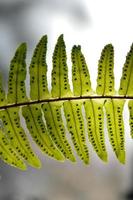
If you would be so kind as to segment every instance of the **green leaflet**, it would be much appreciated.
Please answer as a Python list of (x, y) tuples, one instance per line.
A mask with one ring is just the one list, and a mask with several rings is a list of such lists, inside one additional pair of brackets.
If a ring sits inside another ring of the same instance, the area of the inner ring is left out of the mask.
[(26, 65), (25, 61), (26, 55), (26, 44), (24, 43), (19, 46), (19, 47), (16, 51), (15, 55), (12, 60), (10, 66), (9, 76), (8, 83), (8, 92), (7, 99), (9, 104), (13, 103), (14, 104), (26, 101), (27, 100), (25, 87), (26, 69)]
[(128, 105), (130, 115), (129, 119), (130, 131), (131, 136), (133, 139), (133, 100), (129, 100)]
[(34, 52), (30, 66), (30, 96), (32, 100), (40, 100), (49, 98), (50, 96), (48, 89), (47, 78), (47, 67), (46, 60), (47, 42), (47, 35), (43, 36), (37, 45), (34, 51)]
[(67, 125), (69, 132), (70, 132), (73, 143), (78, 155), (85, 164), (88, 164), (89, 162), (89, 154), (85, 139), (84, 124), (82, 113), (82, 101), (75, 100), (77, 101), (65, 101), (63, 105), (64, 105), (64, 109), (65, 115), (67, 121)]
[(71, 91), (70, 90), (70, 86), (68, 80), (68, 69), (66, 61), (66, 55), (65, 44), (63, 39), (63, 35), (61, 35), (58, 39), (53, 55), (53, 62), (52, 79), (52, 89), (51, 94), (52, 92), (52, 97), (56, 97), (58, 98), (63, 97), (67, 97), (72, 95)]
[(92, 92), (91, 86), (90, 77), (86, 62), (84, 56), (81, 51), (81, 47), (79, 46), (73, 46), (71, 55), (72, 63), (72, 78), (74, 94), (76, 96), (86, 96), (91, 94)]
[(17, 154), (12, 147), (12, 146), (9, 142), (7, 138), (3, 133), (1, 129), (0, 130), (0, 159), (1, 159), (8, 164), (10, 164), (10, 165), (18, 168), (22, 170), (26, 170), (26, 166)]
[(122, 76), (120, 81), (120, 85), (119, 92), (120, 95), (133, 96), (133, 43), (132, 45), (129, 52), (128, 53), (126, 57), (126, 59), (123, 69)]
[(5, 109), (0, 111), (0, 118), (2, 119), (5, 129), (5, 133), (7, 137), (10, 141), (10, 143), (17, 153), (24, 159), (32, 166), (37, 168), (40, 167), (40, 161), (33, 152), (28, 141), (24, 131), (20, 124), (20, 121), (18, 113), (19, 112), (19, 108), (15, 107), (17, 108), (11, 108)]
[(114, 53), (113, 46), (111, 44), (107, 44), (102, 51), (100, 59), (98, 65), (98, 69), (97, 86), (96, 91), (98, 95), (106, 95), (111, 96), (109, 95), (114, 95), (114, 76), (113, 72), (114, 64)]
[(126, 100), (112, 99), (107, 99), (105, 105), (107, 120), (107, 125), (110, 142), (114, 151), (116, 155), (116, 156), (121, 163), (125, 163), (125, 157), (124, 134), (124, 124), (122, 114), (125, 101)]
[(2, 81), (2, 75), (0, 73), (0, 106), (2, 106), (6, 104), (5, 92), (3, 88)]
[(47, 131), (44, 123), (42, 119), (41, 106), (39, 105), (29, 105), (31, 106), (26, 106), (22, 107), (22, 113), (26, 121), (27, 127), (28, 128), (31, 135), (34, 140), (42, 151), (43, 152), (54, 158), (58, 160), (64, 160), (64, 159), (63, 155), (59, 152), (54, 143), (50, 137)]
[(90, 141), (93, 147), (97, 154), (103, 161), (107, 161), (107, 155), (104, 138), (104, 128), (103, 124), (104, 122), (103, 105), (105, 100), (103, 99), (97, 99), (93, 100), (92, 99), (84, 101), (85, 115), (86, 115), (87, 125), (89, 141)]
[(46, 121), (49, 134), (57, 146), (64, 156), (66, 158), (72, 161), (73, 162), (75, 162), (75, 158), (72, 152), (71, 146), (69, 144), (65, 135), (66, 134), (65, 131), (61, 114), (61, 104), (59, 103), (60, 104), (52, 102), (50, 103), (46, 103), (42, 105), (42, 107)]

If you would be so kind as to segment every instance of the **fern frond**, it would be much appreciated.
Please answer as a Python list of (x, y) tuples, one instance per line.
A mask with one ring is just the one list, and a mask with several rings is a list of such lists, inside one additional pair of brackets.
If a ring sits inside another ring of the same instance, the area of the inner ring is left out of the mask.
[[(6, 94), (3, 88), (2, 81), (2, 76), (0, 73), (0, 159), (9, 164), (22, 170), (26, 170), (27, 164), (40, 169), (41, 163), (37, 156), (32, 149), (27, 134), (29, 134), (43, 154), (47, 155), (59, 161), (69, 160), (75, 163), (76, 159), (70, 142), (70, 138), (78, 156), (85, 164), (89, 164), (90, 157), (87, 142), (89, 141), (100, 159), (107, 162), (108, 158), (104, 132), (104, 107), (106, 112), (108, 135), (112, 147), (118, 160), (123, 164), (125, 163), (125, 139), (124, 132), (123, 109), (126, 99), (129, 99), (128, 105), (130, 114), (129, 122), (131, 129), (131, 136), (133, 139), (133, 71), (132, 67), (133, 63), (133, 44), (127, 56), (124, 64), (122, 77), (120, 81), (120, 88), (118, 92), (114, 89), (114, 50), (112, 44), (106, 45), (102, 51), (98, 66), (98, 70), (96, 94), (91, 86), (89, 70), (80, 46), (74, 45), (71, 52), (72, 70), (72, 77), (73, 91), (71, 91), (69, 82), (67, 61), (66, 48), (63, 35), (59, 36), (53, 53), (52, 84), (51, 93), (48, 89), (47, 70), (46, 56), (47, 48), (47, 37), (45, 34), (41, 39), (35, 48), (29, 69), (30, 79), (30, 95), (26, 95), (26, 88), (25, 84), (26, 74), (26, 44), (24, 43), (19, 46), (12, 60), (10, 65), (8, 85), (8, 93)], [(21, 120), (22, 116), (25, 119), (22, 124)], [(28, 130), (23, 130), (26, 124)], [(71, 137), (67, 137), (68, 131)], [(87, 134), (84, 128), (87, 127)], [(25, 131), (29, 131), (26, 135)]]

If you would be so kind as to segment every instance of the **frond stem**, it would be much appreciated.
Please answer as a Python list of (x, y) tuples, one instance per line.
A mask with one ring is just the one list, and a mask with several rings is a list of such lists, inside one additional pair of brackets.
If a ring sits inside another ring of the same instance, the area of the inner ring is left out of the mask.
[(116, 99), (129, 100), (133, 100), (133, 96), (101, 96), (95, 95), (97, 96), (78, 96), (68, 97), (56, 98), (52, 98), (52, 97), (48, 99), (36, 100), (32, 100), (28, 99), (30, 100), (26, 102), (17, 103), (13, 104), (9, 104), (0, 106), (0, 110), (3, 109), (9, 108), (12, 107), (18, 107), (28, 105), (43, 103), (48, 102), (57, 102), (61, 101), (74, 100), (80, 100), (95, 99)]

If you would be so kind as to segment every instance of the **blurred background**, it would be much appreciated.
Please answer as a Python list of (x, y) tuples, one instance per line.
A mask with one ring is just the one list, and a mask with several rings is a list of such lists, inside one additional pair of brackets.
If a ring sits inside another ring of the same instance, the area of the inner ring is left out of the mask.
[[(113, 0), (109, 1), (105, 0), (69, 0), (65, 1), (61, 0), (0, 0), (0, 69), (4, 76), (5, 84), (8, 77), (9, 64), (16, 48), (21, 42), (26, 42), (28, 46), (27, 63), (29, 65), (31, 55), (36, 44), (44, 34), (48, 34), (48, 53), (47, 57), (48, 69), (48, 76), (50, 76), (52, 61), (51, 59), (55, 43), (59, 35), (63, 32), (67, 48), (69, 71), (71, 71), (70, 52), (73, 44), (80, 44), (85, 55), (89, 68), (94, 89), (96, 85), (97, 69), (97, 64), (102, 48), (108, 43), (113, 43), (115, 50), (115, 58), (116, 90), (119, 86), (119, 80), (121, 76), (121, 70), (127, 53), (133, 40), (133, 29), (132, 24), (133, 14), (132, 10), (133, 6), (132, 0)], [(77, 159), (77, 164), (72, 164), (68, 161), (64, 163), (59, 163), (45, 156), (42, 156), (35, 144), (32, 145), (42, 161), (43, 166), (41, 170), (37, 170), (29, 167), (27, 172), (23, 172), (6, 165), (0, 160), (0, 200), (112, 200), (133, 199), (133, 142), (130, 136), (130, 131), (128, 123), (129, 118), (126, 104), (124, 112), (125, 127), (126, 147), (126, 165), (119, 164), (113, 153), (107, 138), (107, 129), (105, 132), (109, 155), (109, 163), (105, 164), (99, 160), (89, 144), (90, 154), (90, 165), (86, 167)], [(51, 83), (49, 78), (49, 88)]]

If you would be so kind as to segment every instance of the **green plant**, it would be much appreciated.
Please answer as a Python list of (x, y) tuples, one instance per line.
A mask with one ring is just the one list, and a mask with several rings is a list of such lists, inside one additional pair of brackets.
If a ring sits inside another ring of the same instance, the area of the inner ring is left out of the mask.
[[(103, 109), (105, 108), (107, 119), (107, 124), (109, 139), (116, 156), (121, 163), (125, 163), (124, 130), (124, 125), (122, 113), (126, 99), (130, 99), (128, 105), (129, 105), (130, 119), (131, 135), (133, 138), (133, 50), (133, 45), (127, 55), (123, 70), (122, 77), (120, 81), (120, 88), (117, 93), (114, 88), (114, 76), (113, 72), (114, 64), (114, 50), (111, 44), (106, 45), (102, 51), (98, 66), (98, 72), (96, 94), (91, 87), (90, 77), (86, 62), (80, 46), (74, 46), (71, 53), (72, 63), (72, 73), (73, 91), (71, 91), (68, 79), (68, 71), (65, 45), (62, 34), (58, 39), (53, 55), (52, 84), (51, 94), (48, 89), (47, 78), (46, 52), (47, 48), (47, 36), (43, 36), (39, 42), (34, 52), (29, 69), (30, 79), (30, 97), (27, 97), (25, 85), (26, 71), (26, 43), (21, 44), (17, 50), (14, 57), (11, 62), (9, 74), (8, 87), (8, 93), (6, 95), (2, 85), (2, 76), (0, 80), (0, 158), (9, 164), (24, 170), (26, 169), (25, 160), (31, 166), (39, 168), (41, 165), (40, 161), (33, 151), (26, 135), (22, 124), (19, 117), (24, 117), (29, 132), (41, 151), (57, 160), (63, 161), (67, 159), (75, 163), (75, 157), (72, 149), (66, 136), (66, 124), (77, 154), (85, 164), (89, 164), (89, 153), (86, 141), (88, 138), (97, 154), (103, 161), (107, 161), (107, 154), (104, 137), (104, 113)], [(88, 134), (84, 131), (86, 125)]]

